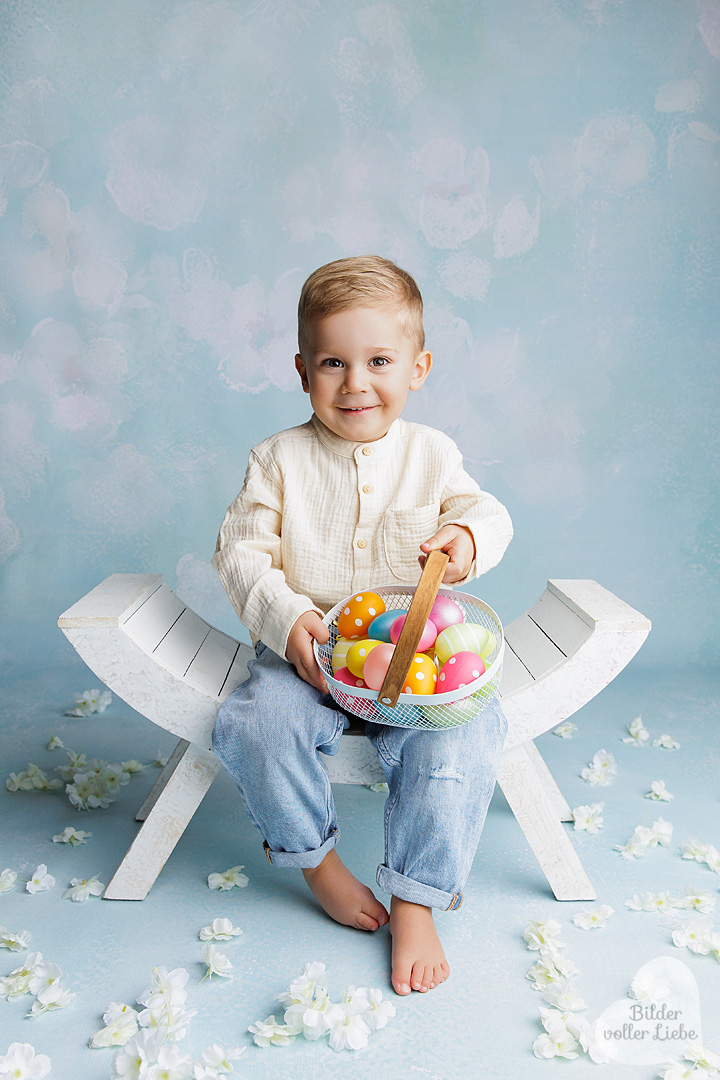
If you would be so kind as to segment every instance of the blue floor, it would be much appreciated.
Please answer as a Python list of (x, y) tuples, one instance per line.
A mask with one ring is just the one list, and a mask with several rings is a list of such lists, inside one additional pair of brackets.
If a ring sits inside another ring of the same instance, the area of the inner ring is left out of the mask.
[[(284, 1080), (383, 1077), (389, 1080), (461, 1080), (592, 1076), (596, 1070), (619, 1080), (649, 1080), (660, 1072), (656, 1064), (597, 1065), (588, 1059), (540, 1061), (532, 1053), (544, 1001), (524, 977), (537, 956), (526, 948), (521, 934), (530, 918), (559, 919), (567, 953), (579, 968), (578, 983), (591, 1021), (616, 999), (623, 998), (636, 971), (655, 956), (672, 955), (686, 963), (699, 987), (704, 1046), (720, 1052), (720, 963), (673, 946), (668, 917), (626, 909), (623, 902), (638, 891), (682, 890), (684, 885), (718, 894), (720, 877), (707, 866), (680, 858), (680, 843), (692, 836), (720, 847), (718, 704), (720, 681), (706, 672), (656, 672), (636, 662), (573, 719), (579, 730), (567, 741), (548, 733), (537, 744), (571, 806), (604, 800), (604, 828), (594, 836), (568, 830), (602, 902), (616, 910), (605, 928), (585, 932), (572, 925), (571, 915), (588, 904), (556, 902), (502, 794), (496, 789), (462, 909), (436, 917), (451, 968), (450, 981), (426, 996), (395, 997), (389, 982), (389, 938), (386, 930), (367, 935), (335, 925), (316, 906), (298, 873), (272, 868), (227, 776), (221, 773), (144, 902), (63, 901), (70, 878), (97, 875), (106, 884), (138, 829), (133, 816), (159, 772), (154, 766), (134, 776), (110, 808), (77, 813), (61, 792), (0, 792), (0, 865), (18, 872), (18, 887), (0, 896), (0, 926), (32, 934), (30, 949), (61, 965), (66, 987), (77, 995), (66, 1008), (27, 1020), (31, 996), (0, 1002), (0, 1056), (13, 1041), (26, 1042), (52, 1058), (52, 1080), (108, 1080), (114, 1050), (91, 1050), (86, 1045), (111, 1000), (131, 1004), (149, 984), (155, 964), (189, 971), (187, 1007), (198, 1010), (179, 1048), (198, 1057), (210, 1043), (248, 1047), (236, 1066), (240, 1077)], [(66, 759), (64, 750), (46, 750), (51, 731), (73, 750), (112, 761), (136, 757), (147, 763), (171, 751), (176, 741), (116, 699), (103, 715), (79, 719), (63, 715), (77, 693), (98, 683), (63, 641), (41, 667), (9, 664), (2, 704), (2, 779), (33, 762), (49, 773)], [(282, 1011), (275, 998), (310, 960), (325, 962), (328, 990), (336, 1000), (345, 985), (378, 987), (396, 1004), (397, 1014), (361, 1051), (335, 1054), (324, 1040), (263, 1049), (254, 1046), (247, 1025)], [(342, 834), (340, 853), (356, 874), (371, 885), (382, 854), (383, 795), (361, 787), (341, 785), (334, 788)], [(204, 980), (198, 929), (217, 916), (228, 916), (244, 933), (222, 949), (233, 961), (234, 980)], [(651, 849), (642, 860), (625, 861), (612, 847), (625, 842), (638, 824), (650, 824), (660, 815), (675, 826), (672, 845)], [(618, 762), (617, 776), (609, 787), (588, 787), (579, 772), (599, 748), (612, 751)], [(653, 738), (670, 731), (681, 745), (677, 751), (623, 744), (629, 722), (640, 713)], [(208, 889), (207, 875), (243, 863), (250, 885), (224, 893)], [(30, 896), (21, 884), (43, 862), (58, 882), (51, 891)], [(51, 842), (68, 825), (93, 832), (88, 844), (76, 848)], [(653, 802), (642, 797), (657, 778), (676, 796), (671, 803)], [(26, 954), (1, 950), (0, 977), (9, 974)], [(720, 929), (720, 909), (711, 916)]]

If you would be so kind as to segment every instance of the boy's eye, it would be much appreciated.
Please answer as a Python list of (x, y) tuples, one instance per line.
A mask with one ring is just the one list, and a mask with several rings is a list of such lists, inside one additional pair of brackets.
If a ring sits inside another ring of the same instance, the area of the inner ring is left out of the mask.
[(390, 362), (388, 358), (381, 356), (377, 357), (374, 357), (371, 362), (373, 365), (380, 367), (388, 365)]
[(335, 358), (328, 358), (322, 361), (322, 366), (337, 367), (341, 367), (342, 363), (339, 359)]

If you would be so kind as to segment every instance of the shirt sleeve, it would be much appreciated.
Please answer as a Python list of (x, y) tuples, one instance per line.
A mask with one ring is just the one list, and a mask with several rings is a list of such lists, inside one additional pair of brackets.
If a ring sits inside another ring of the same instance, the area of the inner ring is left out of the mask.
[(476, 553), (467, 575), (453, 584), (461, 585), (488, 571), (500, 561), (513, 536), (513, 527), (508, 511), (494, 496), (482, 490), (460, 463), (447, 482), (441, 496), (441, 509), (438, 525), (455, 524), (467, 527), (473, 535)]
[(281, 527), (283, 502), (281, 485), (267, 470), (252, 451), (244, 483), (240, 493), (228, 509), (221, 527), (212, 563), (242, 623), (278, 655), (285, 657), (288, 636), (293, 624), (304, 612), (314, 610), (322, 617), (323, 613), (310, 598), (294, 592), (287, 584), (282, 567)]

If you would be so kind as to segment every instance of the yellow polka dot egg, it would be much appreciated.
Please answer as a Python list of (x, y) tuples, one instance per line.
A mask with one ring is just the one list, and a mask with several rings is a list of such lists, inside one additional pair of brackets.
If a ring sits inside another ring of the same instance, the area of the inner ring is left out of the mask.
[(341, 637), (353, 640), (366, 638), (370, 623), (379, 615), (385, 611), (385, 605), (381, 597), (376, 593), (368, 591), (354, 595), (346, 604), (340, 613), (337, 624), (338, 633)]
[(438, 675), (435, 663), (425, 653), (416, 653), (414, 657), (402, 691), (407, 694), (413, 694), (426, 695), (435, 693)]

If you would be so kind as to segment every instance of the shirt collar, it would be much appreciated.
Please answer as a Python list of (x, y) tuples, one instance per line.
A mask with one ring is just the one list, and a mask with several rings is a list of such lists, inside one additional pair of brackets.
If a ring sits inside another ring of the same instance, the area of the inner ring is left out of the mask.
[(371, 448), (373, 456), (382, 457), (394, 451), (401, 432), (403, 421), (399, 418), (395, 420), (386, 434), (381, 439), (368, 443), (348, 441), (333, 432), (313, 413), (310, 421), (321, 443), (333, 453), (346, 458), (355, 458), (359, 448), (364, 447)]

